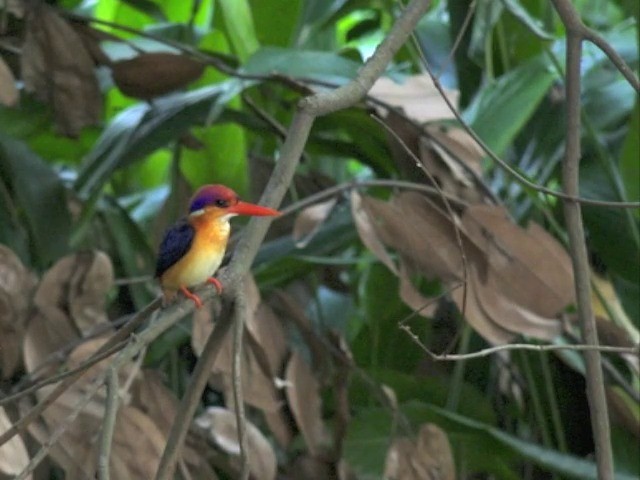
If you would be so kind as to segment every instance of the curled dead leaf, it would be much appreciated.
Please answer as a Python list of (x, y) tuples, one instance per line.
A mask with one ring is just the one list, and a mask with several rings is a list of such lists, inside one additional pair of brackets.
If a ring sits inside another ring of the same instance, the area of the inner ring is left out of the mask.
[(0, 245), (0, 371), (3, 378), (11, 376), (20, 362), (27, 313), (31, 297), (31, 292), (35, 283), (34, 278), (23, 265), (19, 258), (7, 247)]
[(360, 238), (363, 243), (389, 270), (398, 275), (398, 271), (395, 263), (386, 249), (384, 244), (376, 230), (375, 223), (375, 219), (370, 216), (369, 211), (363, 203), (363, 198), (354, 188), (351, 193), (351, 207), (353, 219)]
[(11, 71), (3, 59), (0, 57), (0, 104), (9, 107), (17, 106), (19, 95), (18, 90), (15, 83), (15, 79)]
[[(438, 119), (444, 119), (453, 118), (453, 114), (435, 86), (429, 75), (425, 73), (407, 77), (403, 83), (398, 83), (386, 77), (382, 77), (376, 81), (370, 91), (370, 95), (388, 104), (402, 109), (411, 118), (420, 123)], [(454, 90), (450, 90), (445, 93), (454, 105), (456, 104), (459, 94)]]
[[(219, 448), (228, 454), (232, 455), (235, 465), (239, 465), (240, 446), (238, 440), (238, 432), (236, 422), (236, 417), (233, 411), (220, 407), (209, 407), (204, 413), (195, 419), (195, 424), (205, 430)], [(247, 421), (246, 430), (248, 445), (248, 455), (250, 470), (252, 477), (266, 480), (275, 479), (277, 472), (277, 463), (275, 453), (271, 445), (259, 429), (252, 423)]]
[(100, 121), (102, 108), (102, 97), (94, 70), (94, 62), (79, 36), (67, 21), (58, 14), (55, 9), (43, 3), (33, 4), (27, 12), (27, 27), (21, 59), (22, 78), (27, 91), (33, 92), (41, 101), (50, 103), (53, 109), (57, 128), (64, 135), (76, 137), (83, 127), (96, 124)]
[(451, 448), (446, 433), (435, 424), (423, 424), (420, 429), (417, 439), (401, 438), (394, 440), (387, 453), (384, 477), (393, 480), (423, 480), (427, 479), (440, 480), (455, 480), (455, 470)]
[(286, 369), (286, 379), (287, 383), (286, 394), (289, 406), (299, 429), (312, 456), (319, 457), (327, 448), (329, 442), (328, 433), (322, 417), (322, 404), (320, 396), (320, 386), (311, 369), (300, 353), (294, 352), (291, 356)]
[(296, 247), (301, 248), (305, 247), (317, 232), (330, 214), (337, 202), (336, 197), (329, 200), (312, 205), (304, 209), (298, 214), (294, 223), (292, 234)]
[(34, 300), (37, 306), (46, 317), (50, 312), (55, 311), (68, 317), (70, 322), (81, 334), (98, 324), (108, 322), (106, 311), (106, 294), (113, 284), (113, 268), (109, 257), (98, 250), (73, 254), (64, 257), (57, 262), (45, 273), (39, 286)]
[(183, 55), (165, 52), (142, 53), (133, 58), (112, 63), (112, 75), (115, 84), (126, 96), (147, 100), (169, 93), (184, 87), (201, 76), (205, 68), (204, 64)]
[[(261, 329), (269, 329), (269, 324), (278, 325), (270, 322), (269, 317), (262, 313), (263, 326), (251, 318), (256, 316), (250, 314), (244, 336), (242, 369), (241, 373), (245, 402), (266, 412), (274, 412), (280, 409), (283, 403), (282, 396), (275, 384), (275, 375), (271, 369), (269, 357), (282, 355), (277, 353), (279, 348), (264, 348), (249, 330), (249, 323)], [(232, 386), (233, 342), (232, 335), (226, 335), (217, 360), (213, 368), (210, 382), (217, 388), (223, 390), (230, 405), (233, 401)], [(213, 329), (213, 322), (210, 310), (200, 309), (194, 316), (192, 343), (196, 356), (201, 354), (206, 340)], [(266, 336), (260, 337), (270, 342), (277, 342), (284, 345), (284, 337), (278, 341), (278, 330), (273, 330), (270, 337)]]

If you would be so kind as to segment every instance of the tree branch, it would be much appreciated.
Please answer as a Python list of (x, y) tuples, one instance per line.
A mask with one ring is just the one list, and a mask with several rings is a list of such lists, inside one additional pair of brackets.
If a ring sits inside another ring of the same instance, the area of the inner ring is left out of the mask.
[[(583, 24), (570, 2), (566, 0), (552, 0), (555, 7), (566, 29), (566, 148), (562, 171), (564, 193), (570, 196), (577, 196), (579, 192), (579, 165), (581, 154), (580, 134), (581, 94), (580, 67), (583, 36)], [(591, 301), (590, 271), (580, 204), (564, 199), (564, 213), (569, 240), (569, 251), (573, 265), (578, 314), (584, 343), (598, 347), (599, 341)], [(613, 479), (614, 471), (609, 422), (600, 350), (585, 350), (587, 392), (599, 479), (604, 480)]]
[[(429, 0), (412, 0), (375, 52), (360, 70), (356, 78), (346, 85), (335, 90), (304, 98), (299, 102), (278, 160), (260, 201), (264, 205), (276, 207), (280, 204), (292, 180), (315, 118), (342, 108), (352, 106), (363, 98), (376, 80), (380, 77), (396, 52), (409, 37), (413, 29), (428, 7)], [(199, 360), (174, 423), (156, 475), (156, 480), (170, 480), (173, 476), (178, 456), (209, 373), (231, 321), (228, 315), (222, 318), (210, 336)], [(248, 271), (272, 221), (267, 217), (251, 219), (228, 267), (219, 276), (225, 286), (224, 299), (235, 297), (235, 290)], [(210, 289), (201, 295), (203, 301), (209, 300), (213, 294)]]

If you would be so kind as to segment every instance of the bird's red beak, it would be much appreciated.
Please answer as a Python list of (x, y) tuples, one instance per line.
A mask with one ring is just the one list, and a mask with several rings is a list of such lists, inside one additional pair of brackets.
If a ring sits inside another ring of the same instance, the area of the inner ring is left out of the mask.
[(270, 208), (257, 205), (245, 202), (239, 201), (237, 204), (227, 208), (226, 212), (235, 214), (239, 215), (256, 216), (279, 216), (280, 212), (276, 210)]

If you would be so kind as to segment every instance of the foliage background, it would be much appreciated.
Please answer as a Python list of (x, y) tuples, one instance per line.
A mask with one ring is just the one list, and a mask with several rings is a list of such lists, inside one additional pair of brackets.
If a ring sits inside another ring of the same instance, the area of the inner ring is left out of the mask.
[[(387, 130), (402, 138), (451, 198), (460, 216), (468, 204), (499, 202), (520, 226), (535, 221), (563, 245), (566, 238), (559, 202), (523, 186), (479, 152), (467, 136), (442, 141), (437, 132), (457, 125), (452, 115), (433, 116), (443, 103), (429, 82), (410, 88), (429, 63), (471, 127), (494, 152), (535, 183), (558, 189), (564, 138), (564, 30), (549, 2), (533, 0), (450, 1), (435, 2), (386, 73), (406, 96), (379, 84), (366, 104), (321, 118), (315, 125), (287, 200), (293, 214), (275, 223), (253, 266), (263, 296), (255, 320), (280, 330), (284, 345), (272, 346), (273, 331), (252, 332), (279, 376), (293, 378), (306, 388), (288, 396), (279, 423), (271, 419), (270, 387), (257, 387), (251, 418), (277, 457), (279, 472), (291, 479), (315, 470), (319, 478), (350, 474), (360, 478), (380, 478), (391, 444), (402, 459), (431, 458), (442, 471), (456, 471), (456, 478), (534, 478), (595, 476), (581, 358), (573, 352), (554, 354), (524, 351), (455, 363), (436, 362), (398, 325), (406, 325), (431, 351), (475, 351), (487, 345), (488, 332), (463, 320), (449, 294), (451, 280), (416, 269), (398, 276), (362, 243), (372, 242), (352, 214), (354, 198), (346, 186), (320, 211), (303, 210), (298, 201), (345, 181), (402, 180), (429, 187), (432, 181)], [(165, 227), (181, 215), (191, 191), (205, 183), (226, 183), (248, 199), (257, 199), (276, 160), (296, 101), (311, 89), (333, 88), (351, 79), (393, 22), (401, 6), (393, 1), (117, 1), (58, 2), (51, 11), (28, 12), (10, 2), (2, 11), (2, 105), (0, 114), (0, 242), (13, 251), (25, 269), (28, 303), (45, 312), (41, 299), (48, 274), (73, 286), (72, 271), (54, 270), (62, 258), (74, 252), (97, 249), (108, 254), (117, 282), (106, 287), (108, 316), (112, 321), (144, 307), (158, 294), (154, 281), (132, 282), (153, 272), (155, 247)], [(583, 61), (583, 146), (581, 194), (589, 198), (614, 201), (639, 201), (638, 95), (595, 46), (586, 43)], [(640, 234), (638, 211), (585, 206), (584, 218), (594, 275), (595, 302), (603, 343), (622, 346), (637, 343), (640, 318)], [(618, 473), (632, 477), (640, 474), (637, 452), (640, 424), (637, 363), (607, 356), (613, 441)], [(212, 319), (189, 318), (149, 346), (143, 365), (179, 398), (199, 349), (188, 337)], [(634, 1), (576, 1), (584, 22), (601, 33), (633, 69), (638, 72), (638, 6)], [(42, 359), (74, 337), (69, 336), (42, 348), (27, 349), (37, 323), (29, 309), (5, 301), (25, 317), (19, 325), (15, 315), (3, 315), (3, 347), (16, 353), (3, 358), (3, 392), (11, 392), (35, 376), (29, 358)], [(442, 251), (458, 251), (456, 240), (419, 251), (412, 258), (379, 230), (373, 237), (387, 246), (394, 262), (411, 264)], [(406, 277), (425, 299), (445, 295), (423, 319), (398, 291)], [(575, 327), (540, 335), (525, 326), (513, 326), (511, 334), (558, 343), (575, 341)], [(65, 59), (64, 50), (76, 65), (56, 86), (47, 79), (47, 59)], [(213, 379), (201, 406), (232, 405), (224, 382)], [(427, 423), (440, 426), (454, 453), (450, 469), (442, 436), (415, 437)], [(374, 186), (365, 193), (391, 206), (400, 188)], [(218, 458), (210, 461), (219, 476), (233, 476), (234, 468)], [(126, 64), (142, 52), (182, 54)], [(52, 452), (51, 479), (70, 468)], [(62, 292), (49, 303), (68, 313), (70, 294)], [(80, 32), (88, 17), (101, 34), (95, 39)], [(106, 58), (94, 55), (80, 65), (91, 45), (98, 45)], [(6, 253), (5, 272), (17, 272), (16, 261)], [(11, 101), (14, 78), (21, 87), (19, 103)], [(422, 478), (418, 472), (396, 472), (397, 478)], [(411, 233), (429, 244), (427, 229)], [(337, 349), (350, 360), (345, 366), (332, 351)], [(86, 336), (82, 326), (75, 325), (75, 337)], [(222, 365), (215, 372), (223, 378), (230, 372)], [(533, 259), (534, 247), (519, 254)], [(275, 315), (279, 328), (263, 319)], [(277, 423), (289, 433), (278, 435)]]

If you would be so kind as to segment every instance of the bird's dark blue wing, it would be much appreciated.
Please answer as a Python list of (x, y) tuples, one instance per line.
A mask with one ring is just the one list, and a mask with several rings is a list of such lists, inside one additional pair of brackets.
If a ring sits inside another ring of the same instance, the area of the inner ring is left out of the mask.
[(189, 250), (192, 244), (195, 235), (195, 231), (192, 225), (186, 219), (182, 219), (166, 231), (160, 246), (158, 256), (155, 276), (159, 277), (168, 269), (184, 256)]

